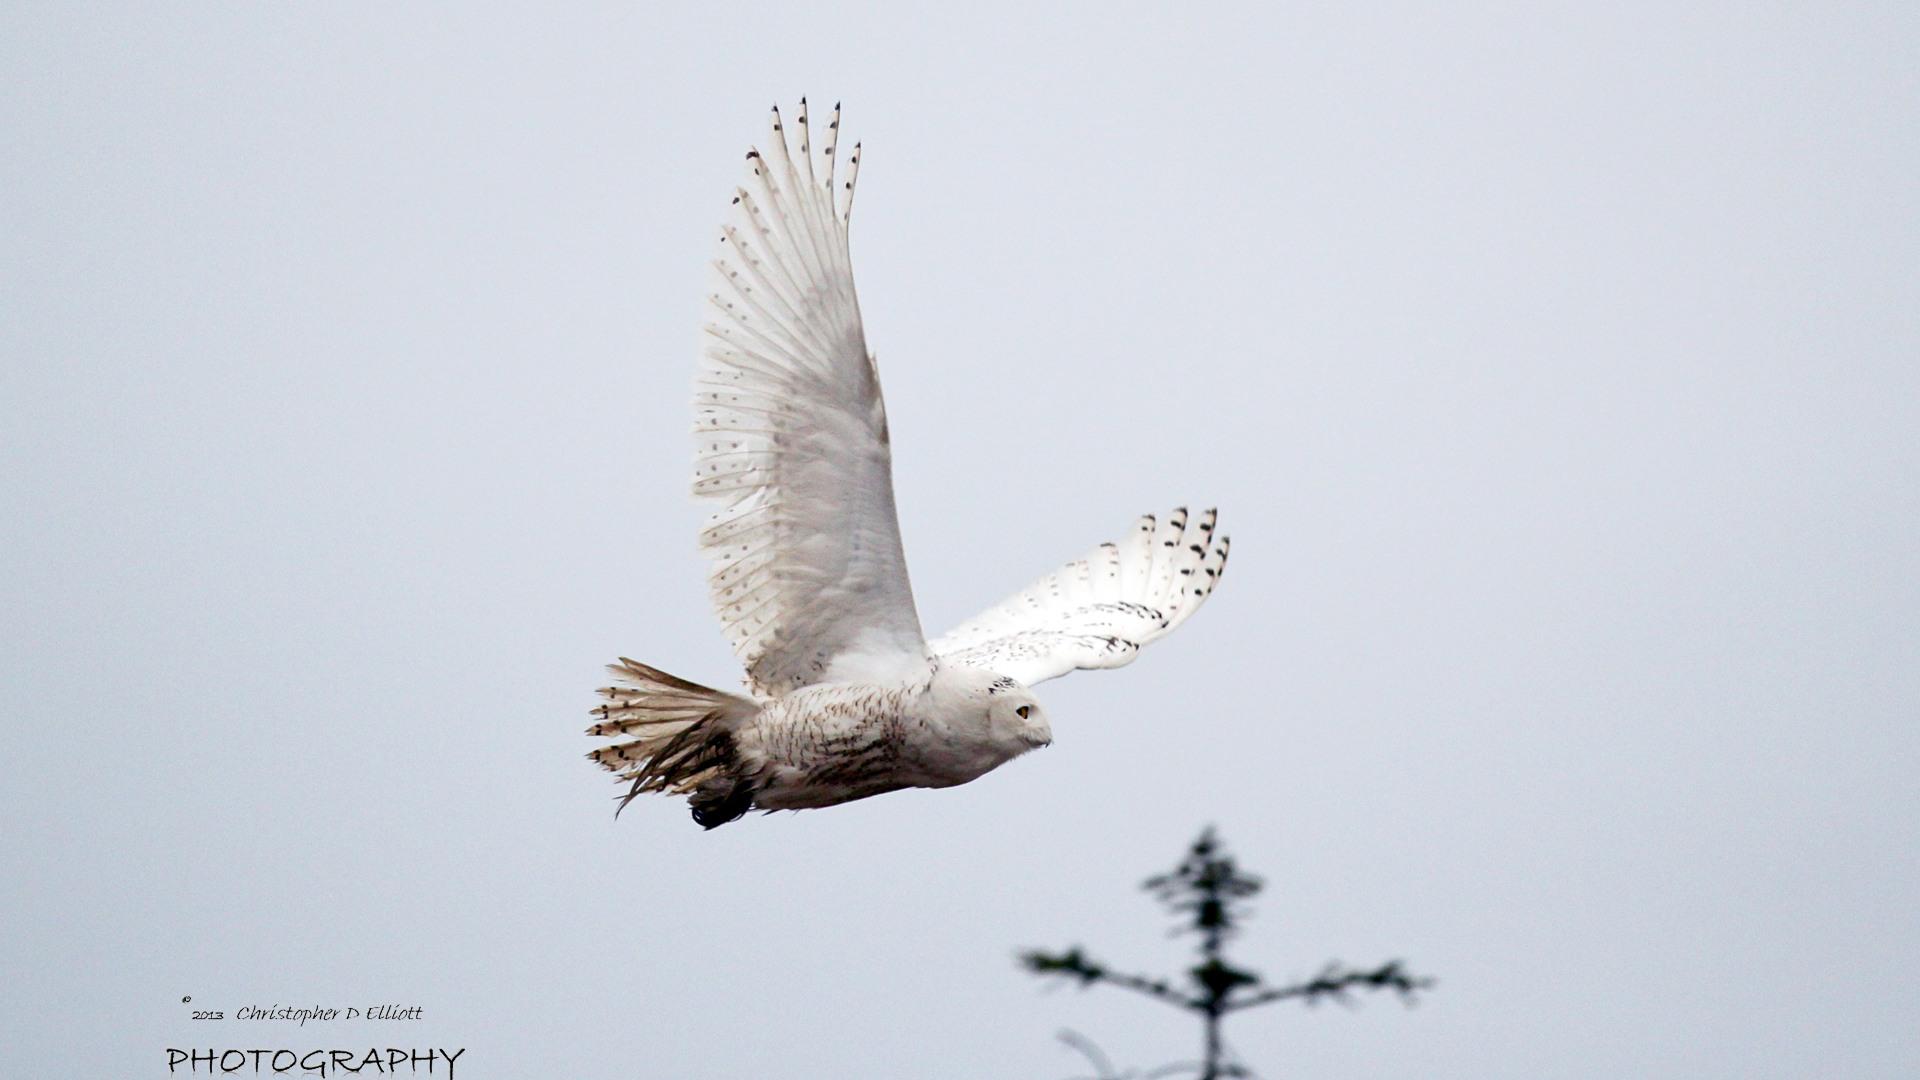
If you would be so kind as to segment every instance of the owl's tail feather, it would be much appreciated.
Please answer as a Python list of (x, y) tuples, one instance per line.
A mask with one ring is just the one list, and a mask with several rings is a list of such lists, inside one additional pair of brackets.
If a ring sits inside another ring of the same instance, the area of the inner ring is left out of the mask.
[(735, 774), (735, 729), (758, 714), (759, 706), (750, 699), (695, 684), (624, 657), (609, 667), (616, 682), (598, 691), (607, 701), (591, 711), (599, 720), (586, 733), (623, 740), (594, 750), (587, 756), (633, 783), (616, 810), (616, 815), (639, 794), (653, 791), (692, 796), (694, 818), (707, 829), (742, 816), (752, 805), (752, 792)]

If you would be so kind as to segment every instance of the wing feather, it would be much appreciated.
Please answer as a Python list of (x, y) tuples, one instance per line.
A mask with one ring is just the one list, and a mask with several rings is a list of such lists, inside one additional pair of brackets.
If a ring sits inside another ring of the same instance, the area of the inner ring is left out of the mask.
[(748, 151), (746, 180), (736, 191), (712, 270), (706, 340), (696, 382), (694, 494), (713, 507), (699, 542), (710, 563), (709, 586), (716, 611), (755, 692), (774, 697), (815, 682), (880, 678), (924, 668), (929, 661), (904, 562), (892, 490), (889, 434), (877, 374), (861, 325), (848, 248), (851, 174), (838, 194), (830, 166), (821, 180), (815, 171), (802, 100), (797, 164), (777, 108), (772, 112), (766, 152)]
[(1178, 508), (1163, 518), (1143, 515), (1122, 539), (1101, 544), (1082, 558), (1069, 563), (930, 643), (940, 662), (984, 668), (1013, 677), (1029, 685), (1076, 670), (1118, 667), (1131, 662), (1142, 647), (1175, 629), (1207, 601), (1223, 573), (1230, 545), (1227, 537), (1214, 538), (1218, 513), (1210, 509), (1191, 522), (1185, 508)]

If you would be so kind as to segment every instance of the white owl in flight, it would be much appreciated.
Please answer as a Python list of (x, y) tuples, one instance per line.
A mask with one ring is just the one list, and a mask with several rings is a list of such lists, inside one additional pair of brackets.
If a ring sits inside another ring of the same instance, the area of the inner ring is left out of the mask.
[(1119, 667), (1195, 613), (1216, 587), (1228, 557), (1228, 538), (1215, 536), (1216, 512), (1142, 517), (1133, 528), (930, 642), (923, 634), (910, 589), (892, 494), (889, 433), (875, 363), (865, 341), (850, 263), (848, 229), (861, 148), (840, 154), (838, 105), (815, 153), (804, 98), (790, 133), (774, 109), (765, 153), (750, 150), (716, 259), (695, 400), (696, 494), (715, 510), (698, 538), (709, 561), (711, 598), (746, 674), (747, 696), (710, 689), (623, 658), (588, 734), (615, 739), (589, 756), (631, 783), (620, 807), (645, 791), (689, 796), (694, 821), (709, 829), (756, 810), (823, 807), (909, 787), (939, 788), (967, 782), (1052, 739), (1048, 719), (1028, 687), (1074, 670)]

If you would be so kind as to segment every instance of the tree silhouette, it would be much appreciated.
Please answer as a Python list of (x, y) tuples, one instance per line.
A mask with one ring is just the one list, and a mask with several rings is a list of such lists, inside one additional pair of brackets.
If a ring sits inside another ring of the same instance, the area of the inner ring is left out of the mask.
[[(1285, 1000), (1352, 1002), (1352, 991), (1394, 990), (1408, 1006), (1415, 1002), (1418, 991), (1432, 987), (1434, 979), (1408, 974), (1396, 959), (1371, 970), (1352, 969), (1331, 961), (1312, 979), (1288, 985), (1268, 986), (1257, 973), (1235, 966), (1224, 957), (1224, 946), (1247, 916), (1246, 903), (1263, 888), (1262, 880), (1239, 870), (1210, 827), (1203, 831), (1174, 871), (1147, 879), (1143, 887), (1184, 921), (1175, 931), (1197, 933), (1200, 962), (1186, 972), (1186, 984), (1115, 971), (1088, 958), (1077, 945), (1058, 955), (1032, 949), (1019, 955), (1021, 964), (1035, 974), (1073, 979), (1083, 988), (1099, 982), (1119, 986), (1200, 1015), (1204, 1026), (1204, 1057), (1201, 1062), (1161, 1067), (1149, 1075), (1166, 1075), (1171, 1071), (1198, 1070), (1201, 1080), (1252, 1076), (1248, 1068), (1230, 1061), (1221, 1039), (1221, 1021), (1230, 1013)], [(1104, 1080), (1115, 1075), (1099, 1049), (1079, 1035), (1064, 1031), (1061, 1037), (1092, 1060)]]

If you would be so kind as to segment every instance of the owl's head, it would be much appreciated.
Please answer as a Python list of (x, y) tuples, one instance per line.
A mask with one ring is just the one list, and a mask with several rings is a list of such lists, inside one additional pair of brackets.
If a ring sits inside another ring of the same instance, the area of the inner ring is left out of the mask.
[(997, 734), (1001, 732), (1025, 745), (1025, 749), (1039, 749), (1054, 741), (1054, 727), (1046, 722), (1046, 713), (1041, 712), (1041, 703), (1033, 697), (1033, 691), (1003, 675), (997, 678), (987, 693), (987, 723)]
[(1029, 689), (1010, 677), (982, 671), (980, 691), (976, 700), (984, 707), (987, 728), (991, 738), (1005, 746), (1010, 756), (1050, 744), (1052, 740), (1050, 724), (1038, 701)]
[(949, 724), (949, 749), (979, 758), (974, 766), (983, 772), (1029, 751), (1050, 744), (1053, 735), (1047, 718), (1032, 692), (1015, 679), (979, 668), (941, 665), (928, 689)]
[(926, 763), (949, 784), (969, 781), (1019, 756), (1050, 743), (1052, 736), (1048, 721), (1031, 691), (1014, 679), (978, 668), (955, 665), (940, 665), (927, 689), (939, 726), (939, 735)]

